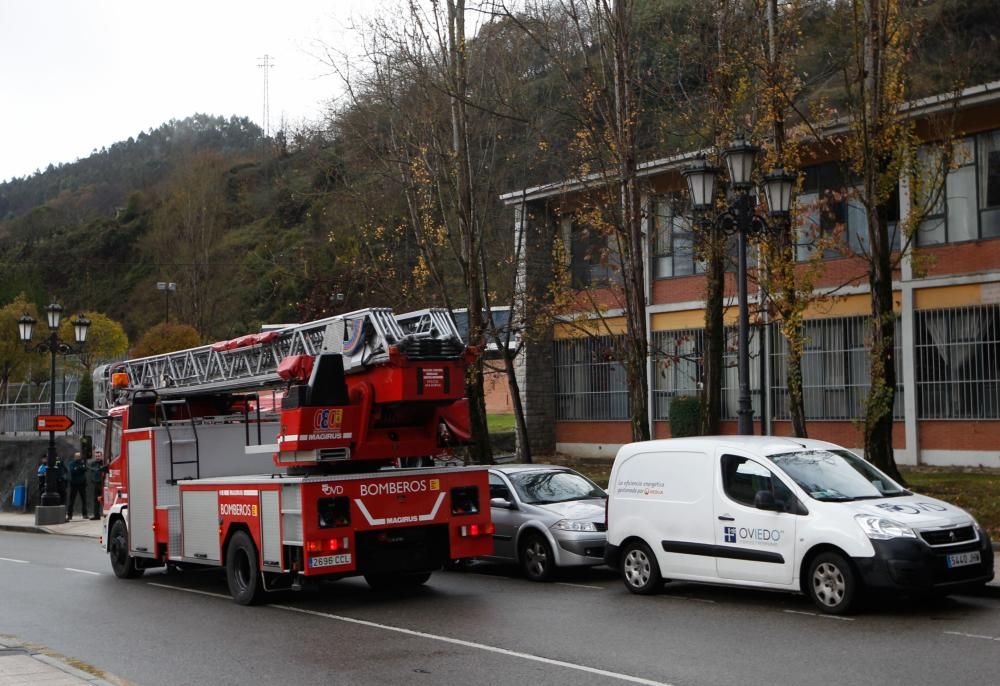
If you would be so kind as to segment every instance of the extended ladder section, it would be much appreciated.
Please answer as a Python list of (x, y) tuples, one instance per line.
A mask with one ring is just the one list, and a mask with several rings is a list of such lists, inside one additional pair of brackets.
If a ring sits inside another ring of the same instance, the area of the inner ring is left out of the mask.
[[(276, 370), (283, 359), (290, 356), (335, 353), (343, 356), (345, 374), (351, 374), (388, 361), (391, 346), (411, 360), (454, 360), (464, 355), (465, 347), (449, 313), (442, 309), (428, 309), (397, 316), (388, 308), (370, 308), (302, 324), (289, 326), (200, 347), (115, 363), (104, 371), (106, 377), (112, 373), (127, 372), (130, 387), (155, 390), (160, 397), (210, 393), (247, 391), (282, 384)], [(114, 404), (113, 392), (105, 382), (108, 406)]]

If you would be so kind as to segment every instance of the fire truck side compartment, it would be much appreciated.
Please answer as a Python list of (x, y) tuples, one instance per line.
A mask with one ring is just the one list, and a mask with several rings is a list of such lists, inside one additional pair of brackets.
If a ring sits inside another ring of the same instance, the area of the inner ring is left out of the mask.
[(212, 490), (202, 491), (184, 490), (183, 495), (182, 511), (183, 525), (183, 558), (198, 562), (221, 562), (218, 529), (219, 508), (217, 491)]
[(129, 495), (128, 522), (130, 549), (135, 556), (154, 556), (156, 551), (155, 540), (155, 533), (153, 529), (154, 517), (153, 448), (151, 439), (138, 439), (129, 441), (128, 460), (128, 491)]

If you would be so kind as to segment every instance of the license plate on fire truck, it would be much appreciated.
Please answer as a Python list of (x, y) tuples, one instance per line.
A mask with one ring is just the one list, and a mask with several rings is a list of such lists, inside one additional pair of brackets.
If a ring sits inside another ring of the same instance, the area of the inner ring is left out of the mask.
[(316, 568), (338, 566), (351, 564), (351, 554), (343, 554), (314, 557), (309, 559), (309, 564), (310, 568)]
[(981, 555), (979, 551), (953, 554), (947, 556), (947, 568), (953, 568), (981, 563)]

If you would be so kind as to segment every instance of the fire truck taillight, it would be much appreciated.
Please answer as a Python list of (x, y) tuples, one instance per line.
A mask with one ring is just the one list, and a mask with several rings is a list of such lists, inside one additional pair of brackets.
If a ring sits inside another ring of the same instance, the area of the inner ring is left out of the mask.
[(479, 513), (479, 492), (478, 487), (474, 486), (451, 488), (451, 509), (452, 515), (466, 515)]
[(319, 541), (312, 540), (306, 542), (306, 550), (311, 553), (318, 552), (322, 552), (322, 543)]
[(486, 524), (474, 524), (460, 527), (460, 535), (464, 537), (470, 537), (492, 535), (495, 531), (495, 525), (491, 522)]

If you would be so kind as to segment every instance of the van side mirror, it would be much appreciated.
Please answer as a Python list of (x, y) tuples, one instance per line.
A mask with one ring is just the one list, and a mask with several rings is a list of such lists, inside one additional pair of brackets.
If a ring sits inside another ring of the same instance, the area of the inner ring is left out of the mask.
[(754, 503), (754, 507), (757, 509), (775, 511), (779, 509), (774, 498), (773, 493), (769, 490), (760, 490), (755, 494)]
[(490, 506), (492, 507), (504, 509), (517, 509), (515, 504), (513, 502), (503, 498), (491, 498), (490, 502)]

